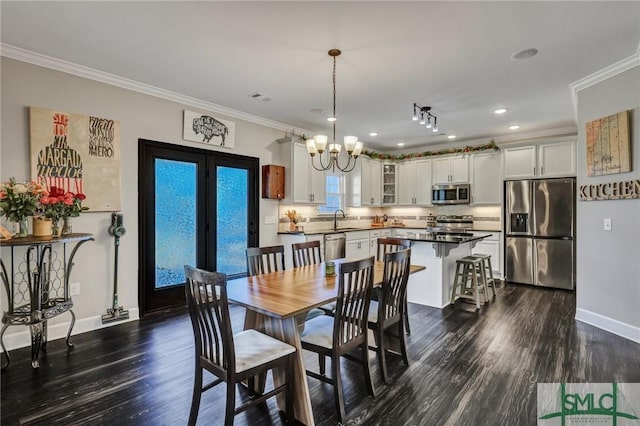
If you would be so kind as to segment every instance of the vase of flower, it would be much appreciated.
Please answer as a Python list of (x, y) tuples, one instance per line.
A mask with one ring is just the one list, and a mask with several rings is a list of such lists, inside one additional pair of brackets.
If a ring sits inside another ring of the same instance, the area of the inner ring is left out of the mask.
[(17, 182), (13, 177), (7, 182), (0, 184), (0, 212), (8, 221), (17, 223), (19, 228), (16, 237), (24, 237), (28, 235), (27, 218), (35, 214), (37, 209), (39, 200), (46, 191), (43, 186), (35, 182)]
[(63, 222), (62, 231), (61, 230), (62, 235), (70, 235), (72, 232), (72, 218), (69, 216), (63, 218)]
[(52, 222), (52, 235), (54, 238), (58, 238), (61, 236), (62, 230), (61, 218), (57, 217), (53, 218), (51, 218)]
[(20, 218), (18, 225), (19, 229), (17, 235), (16, 233), (15, 237), (26, 237), (29, 235), (27, 217), (23, 217), (25, 218)]

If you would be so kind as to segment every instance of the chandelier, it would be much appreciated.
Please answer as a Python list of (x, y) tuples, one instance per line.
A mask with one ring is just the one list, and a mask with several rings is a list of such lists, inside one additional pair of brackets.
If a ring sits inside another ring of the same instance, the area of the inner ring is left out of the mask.
[[(336, 57), (340, 55), (341, 51), (337, 49), (330, 49), (327, 54), (333, 58), (333, 71), (332, 75), (333, 89), (333, 115), (326, 120), (332, 122), (333, 132), (332, 142), (327, 147), (328, 137), (325, 135), (317, 135), (312, 139), (306, 140), (306, 145), (308, 153), (311, 157), (311, 164), (316, 170), (325, 171), (330, 169), (335, 172), (336, 168), (343, 172), (350, 172), (355, 168), (356, 162), (363, 149), (363, 143), (358, 140), (357, 136), (344, 136), (344, 148), (348, 155), (347, 164), (341, 165), (338, 157), (342, 149), (342, 145), (336, 142), (336, 123), (337, 119), (336, 112)], [(317, 153), (319, 165), (314, 162)], [(323, 155), (326, 150), (327, 154)]]
[(433, 132), (438, 132), (437, 117), (431, 113), (431, 106), (421, 106), (414, 102), (413, 107), (413, 114), (412, 121), (419, 121), (419, 125), (424, 125), (428, 129), (432, 129)]

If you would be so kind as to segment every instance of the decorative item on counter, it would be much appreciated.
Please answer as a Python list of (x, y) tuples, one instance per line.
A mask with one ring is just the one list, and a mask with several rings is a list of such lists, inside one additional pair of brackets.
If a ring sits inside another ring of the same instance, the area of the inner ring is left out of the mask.
[(394, 218), (392, 224), (392, 226), (405, 226), (403, 222), (403, 221), (398, 218)]
[(430, 213), (429, 214), (427, 217), (427, 224), (426, 222), (427, 227), (435, 227), (436, 225), (436, 217)]
[(294, 232), (298, 231), (298, 227), (297, 225), (300, 220), (302, 220), (302, 216), (298, 214), (297, 214), (296, 210), (287, 210), (286, 215), (290, 221), (290, 232)]
[(381, 216), (375, 215), (373, 219), (372, 227), (383, 227), (384, 225), (383, 221)]
[(41, 185), (35, 182), (17, 182), (13, 177), (7, 182), (0, 184), (0, 211), (8, 221), (18, 223), (19, 229), (15, 236), (20, 237), (26, 237), (28, 234), (27, 218), (36, 214), (38, 203), (41, 198), (46, 192), (45, 188)]

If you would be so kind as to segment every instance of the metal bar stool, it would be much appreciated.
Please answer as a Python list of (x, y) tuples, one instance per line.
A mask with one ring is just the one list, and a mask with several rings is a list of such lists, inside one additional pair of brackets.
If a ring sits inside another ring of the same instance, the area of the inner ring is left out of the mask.
[(491, 254), (475, 253), (472, 255), (475, 257), (481, 258), (483, 262), (483, 266), (484, 272), (485, 282), (487, 290), (487, 296), (489, 296), (488, 292), (490, 287), (494, 297), (497, 295), (496, 290), (496, 281), (493, 275), (491, 261)]
[(459, 298), (469, 299), (474, 301), (476, 305), (476, 309), (480, 309), (480, 292), (482, 292), (484, 297), (484, 301), (488, 301), (486, 293), (487, 292), (485, 282), (477, 277), (484, 275), (483, 264), (482, 259), (472, 256), (467, 256), (456, 261), (456, 272), (454, 277), (454, 281), (451, 298), (451, 305)]

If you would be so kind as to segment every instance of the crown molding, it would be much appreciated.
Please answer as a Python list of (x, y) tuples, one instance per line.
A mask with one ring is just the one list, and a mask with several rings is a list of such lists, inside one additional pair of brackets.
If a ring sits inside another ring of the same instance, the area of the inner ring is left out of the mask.
[(626, 58), (603, 69), (581, 79), (569, 85), (572, 92), (572, 98), (574, 110), (574, 116), (577, 123), (578, 117), (578, 92), (615, 76), (630, 69), (640, 65), (640, 44), (634, 54)]
[(20, 48), (4, 43), (0, 43), (0, 55), (9, 58), (62, 72), (148, 95), (174, 102), (187, 106), (217, 113), (233, 118), (275, 129), (300, 134), (309, 134), (314, 132), (276, 121), (230, 108), (178, 93), (94, 69)]

